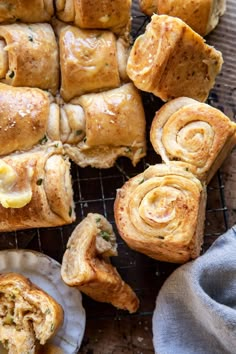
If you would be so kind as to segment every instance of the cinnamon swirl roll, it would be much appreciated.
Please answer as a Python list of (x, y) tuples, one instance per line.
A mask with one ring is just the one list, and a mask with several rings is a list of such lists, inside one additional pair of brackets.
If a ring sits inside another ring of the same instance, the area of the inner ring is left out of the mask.
[(68, 242), (66, 251), (63, 258), (61, 272), (62, 278), (67, 285), (77, 287), (83, 292), (92, 298), (97, 301), (110, 303), (120, 309), (128, 310), (131, 313), (135, 312), (139, 305), (139, 300), (131, 288), (122, 280), (115, 267), (111, 266), (109, 257), (117, 255), (116, 239), (111, 225), (102, 215), (90, 213), (74, 230)]
[(220, 111), (206, 104), (198, 102), (189, 98), (178, 98), (167, 103), (157, 112), (151, 126), (150, 137), (154, 150), (161, 155), (163, 162), (168, 163), (173, 160), (179, 160), (191, 165), (190, 168), (199, 179), (208, 183), (236, 143), (236, 124), (232, 121)]
[(183, 96), (190, 97), (200, 101), (206, 101), (210, 90), (213, 87), (216, 75), (220, 72), (223, 61), (221, 53), (205, 43), (204, 39), (181, 20), (177, 18), (164, 15), (153, 15), (150, 22), (146, 28), (145, 33), (137, 38), (132, 48), (128, 59), (127, 68), (127, 73), (130, 78), (138, 88), (144, 91), (150, 92), (159, 97), (164, 101)]
[(139, 0), (141, 11), (150, 16), (154, 13), (161, 15), (161, 14), (165, 14), (170, 16), (177, 17), (184, 21), (187, 24), (195, 31), (204, 37), (206, 35), (216, 27), (219, 21), (220, 16), (224, 14), (226, 7), (226, 0), (185, 0), (183, 5), (183, 0)]
[(177, 263), (183, 263), (198, 256), (200, 252), (202, 243), (205, 214), (206, 194), (206, 189), (194, 175), (177, 163), (173, 162), (168, 165), (161, 164), (150, 167), (142, 173), (130, 179), (117, 193), (114, 208), (116, 223), (120, 234), (130, 247), (151, 257), (158, 260)]
[(0, 159), (0, 231), (10, 231), (29, 228), (57, 226), (67, 224), (73, 222), (75, 218), (72, 186), (70, 172), (70, 165), (68, 159), (63, 156), (62, 146), (58, 142), (57, 146), (48, 146), (43, 149), (36, 150), (23, 153), (15, 153)]
[(55, 94), (58, 88), (59, 80), (59, 63), (57, 42), (52, 27), (48, 24), (44, 23), (34, 24), (29, 24), (16, 23), (18, 24), (2, 25), (0, 27), (0, 81), (13, 86), (35, 87), (48, 90)]
[(60, 93), (64, 100), (68, 101), (75, 97), (88, 92), (93, 92), (104, 91), (108, 89), (119, 87), (122, 81), (127, 81), (126, 66), (128, 55), (128, 49), (122, 39), (117, 40), (112, 32), (108, 31), (88, 30), (84, 30), (71, 26), (66, 26), (60, 30), (59, 40), (60, 52), (61, 78), (62, 80)]

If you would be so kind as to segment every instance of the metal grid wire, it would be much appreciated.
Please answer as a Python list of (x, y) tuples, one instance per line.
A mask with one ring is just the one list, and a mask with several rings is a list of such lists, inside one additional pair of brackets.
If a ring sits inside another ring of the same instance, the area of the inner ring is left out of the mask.
[[(72, 163), (72, 171), (74, 195), (76, 210), (76, 220), (74, 224), (61, 227), (26, 230), (16, 232), (0, 234), (0, 249), (17, 248), (26, 248), (42, 252), (57, 260), (61, 261), (69, 237), (75, 226), (90, 212), (102, 213), (112, 224), (117, 236), (119, 257), (113, 258), (112, 262), (117, 268), (122, 277), (134, 288), (140, 300), (141, 305), (139, 311), (134, 316), (151, 316), (153, 310), (156, 294), (167, 277), (178, 265), (156, 261), (129, 249), (119, 236), (114, 222), (113, 205), (117, 189), (121, 187), (127, 179), (141, 172), (150, 165), (160, 162), (160, 157), (156, 155), (149, 142), (147, 156), (134, 169), (128, 159), (120, 158), (114, 167), (107, 170), (101, 170), (90, 168), (80, 168)], [(203, 248), (203, 253), (218, 236), (227, 230), (228, 226), (227, 217), (227, 209), (224, 197), (224, 183), (219, 171), (208, 186), (208, 198), (205, 227), (205, 240)], [(84, 304), (88, 318), (95, 318), (120, 317), (129, 315), (106, 304), (98, 304), (85, 297)], [(160, 100), (152, 95), (143, 93), (143, 101), (147, 119), (147, 132), (149, 132), (150, 123), (156, 111), (162, 104)], [(134, 39), (144, 30), (149, 18), (145, 16), (134, 15), (135, 28), (131, 31)], [(214, 102), (214, 96), (210, 98)]]

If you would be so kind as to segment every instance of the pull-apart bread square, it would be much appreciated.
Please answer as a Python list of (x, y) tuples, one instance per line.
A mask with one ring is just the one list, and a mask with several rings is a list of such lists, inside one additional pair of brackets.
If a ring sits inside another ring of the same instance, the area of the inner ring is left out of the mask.
[(6, 23), (13, 22), (19, 20), (26, 23), (45, 22), (49, 21), (54, 14), (54, 9), (53, 0), (12, 0), (5, 0), (1, 1), (0, 12), (0, 22), (8, 22)]
[(187, 24), (195, 31), (201, 35), (205, 36), (217, 26), (219, 19), (224, 13), (226, 9), (226, 0), (160, 0), (139, 0), (141, 11), (150, 16), (154, 13), (161, 15), (163, 14), (179, 18)]
[(48, 340), (54, 336), (62, 324), (64, 315), (62, 307), (48, 294), (22, 275), (15, 273), (7, 273), (5, 274), (0, 274), (0, 340), (3, 346), (7, 349), (9, 354), (28, 354), (41, 353), (38, 350), (40, 345), (44, 345)]
[(131, 288), (122, 280), (115, 267), (110, 264), (109, 256), (117, 256), (115, 235), (110, 224), (102, 215), (90, 213), (74, 230), (68, 242), (66, 251), (63, 258), (61, 272), (62, 278), (67, 285), (77, 287), (83, 292), (92, 298), (97, 301), (110, 303), (120, 309), (128, 310), (131, 313), (135, 312), (139, 305), (139, 300)]
[(187, 167), (202, 181), (208, 183), (236, 143), (236, 124), (219, 110), (204, 103), (201, 103), (189, 98), (184, 97), (177, 98), (167, 103), (157, 112), (151, 125), (150, 138), (154, 149), (162, 158), (163, 162), (167, 164), (174, 160), (178, 160), (190, 165)]
[(70, 173), (70, 164), (68, 160), (64, 155), (62, 147), (57, 142), (57, 146), (50, 146), (37, 150), (21, 153), (14, 153), (5, 157), (0, 160), (0, 232), (37, 227), (46, 227), (62, 225), (70, 223), (75, 220), (72, 185)]
[(18, 24), (0, 25), (0, 81), (9, 85), (16, 86), (35, 87), (51, 91), (55, 95), (57, 91), (59, 82), (59, 63), (58, 48), (55, 35), (50, 24), (45, 23), (35, 24), (28, 24), (16, 23)]
[(61, 77), (61, 88), (60, 93), (64, 100), (68, 101), (75, 97), (79, 96), (85, 93), (104, 91), (108, 89), (119, 87), (122, 81), (127, 81), (126, 67), (128, 56), (128, 48), (126, 43), (121, 38), (117, 39), (113, 33), (109, 31), (89, 30), (83, 30), (73, 26), (67, 26), (60, 30), (59, 39), (60, 55)]
[(90, 29), (108, 29), (119, 35), (124, 34), (128, 34), (130, 28), (131, 10), (131, 0), (102, 0), (98, 1), (88, 0), (56, 0), (55, 4), (56, 6), (56, 15), (59, 19), (63, 21), (72, 23), (81, 28)]
[(131, 50), (127, 66), (127, 73), (130, 78), (138, 88), (144, 91), (150, 92), (159, 97), (164, 101), (183, 96), (193, 98), (199, 101), (206, 101), (210, 90), (214, 85), (216, 75), (220, 72), (223, 61), (221, 53), (205, 43), (204, 39), (194, 31), (180, 19), (164, 15), (153, 15), (149, 24), (147, 25), (145, 33), (137, 38)]
[(119, 233), (129, 247), (145, 254), (157, 260), (176, 263), (183, 263), (198, 256), (200, 252), (203, 239), (203, 233), (205, 216), (206, 194), (206, 187), (180, 162), (170, 162), (168, 165), (162, 164), (151, 166), (142, 173), (128, 180), (121, 189), (118, 190), (114, 206), (115, 219)]

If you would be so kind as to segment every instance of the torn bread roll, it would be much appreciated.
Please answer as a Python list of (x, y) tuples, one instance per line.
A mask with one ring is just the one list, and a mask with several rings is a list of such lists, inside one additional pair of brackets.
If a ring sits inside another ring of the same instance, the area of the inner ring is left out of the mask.
[(236, 143), (236, 124), (233, 122), (219, 110), (208, 105), (189, 98), (181, 97), (167, 103), (157, 112), (151, 125), (150, 138), (154, 149), (162, 158), (163, 162), (168, 164), (173, 160), (179, 160), (191, 165), (190, 169), (194, 168), (193, 173), (201, 180), (208, 183)]
[(44, 23), (36, 24), (28, 24), (16, 23), (18, 24), (2, 25), (0, 27), (0, 81), (13, 86), (35, 87), (47, 90), (54, 94), (57, 92), (59, 81), (59, 63), (58, 48), (55, 36), (52, 27), (48, 24)]
[(152, 93), (165, 101), (178, 97), (186, 96), (203, 102), (207, 99), (210, 90), (214, 85), (216, 76), (220, 72), (223, 61), (221, 53), (205, 43), (203, 38), (195, 32), (180, 19), (164, 15), (153, 15), (150, 22), (146, 28), (145, 33), (137, 38), (133, 46), (128, 59), (127, 69), (127, 73), (130, 78), (139, 89)]
[(61, 78), (61, 88), (60, 93), (64, 100), (68, 101), (75, 97), (88, 92), (93, 92), (104, 91), (108, 89), (119, 87), (122, 81), (127, 81), (126, 67), (128, 56), (128, 47), (122, 39), (116, 39), (115, 35), (110, 31), (84, 30), (71, 26), (66, 26), (60, 30), (59, 40), (60, 54)]
[(60, 140), (59, 107), (51, 101), (50, 95), (40, 89), (21, 87), (14, 87), (0, 83), (0, 155), (6, 155), (15, 151), (31, 149), (34, 145), (39, 144), (43, 145), (48, 141)]
[(116, 159), (120, 156), (127, 156), (135, 166), (146, 153), (145, 116), (141, 98), (139, 93), (132, 83), (128, 83), (116, 89), (100, 93), (83, 95), (78, 99), (69, 104), (62, 106), (61, 111), (61, 139), (64, 145), (64, 148), (69, 157), (81, 167), (91, 166), (98, 168), (108, 168), (114, 165)]
[(171, 16), (180, 18), (182, 20), (194, 30), (202, 36), (206, 35), (214, 29), (217, 25), (221, 16), (223, 15), (226, 9), (226, 0), (185, 0), (183, 5), (183, 0), (139, 0), (140, 7), (141, 11), (150, 16), (151, 16), (155, 13), (161, 15), (163, 14)]
[(15, 273), (7, 273), (5, 274), (0, 274), (0, 292), (1, 296), (0, 311), (0, 340), (3, 346), (7, 349), (9, 354), (18, 354), (27, 353), (34, 354), (38, 353), (39, 344), (44, 345), (48, 340), (54, 336), (62, 324), (64, 316), (62, 307), (48, 294), (22, 275)]
[(50, 21), (51, 17), (53, 16), (54, 12), (53, 0), (22, 0), (18, 1), (14, 0), (7, 0), (1, 1), (0, 8), (0, 22), (4, 22), (9, 23), (14, 22), (18, 20), (28, 23), (29, 22), (33, 23), (38, 22), (45, 22)]
[(110, 264), (109, 256), (117, 256), (116, 245), (116, 239), (111, 225), (102, 215), (90, 213), (75, 229), (70, 237), (67, 245), (67, 249), (63, 257), (61, 272), (62, 278), (65, 283), (70, 286), (76, 286), (83, 292), (92, 298), (97, 301), (110, 303), (120, 309), (128, 310), (131, 313), (136, 312), (139, 305), (139, 300), (131, 288), (122, 280), (115, 267)]
[(0, 231), (10, 231), (29, 228), (57, 226), (72, 223), (75, 219), (72, 185), (70, 173), (70, 164), (67, 158), (62, 154), (64, 153), (61, 145), (58, 143), (53, 145), (23, 153), (15, 153), (0, 159)]
[(203, 241), (203, 233), (205, 216), (206, 194), (206, 189), (193, 174), (176, 162), (172, 162), (168, 165), (162, 164), (151, 166), (142, 173), (132, 178), (126, 182), (122, 188), (118, 190), (114, 206), (115, 219), (119, 233), (129, 247), (147, 255), (157, 260), (176, 263), (183, 263), (198, 256), (200, 252)]
[(112, 31), (117, 34), (124, 34), (125, 32), (129, 32), (130, 27), (131, 13), (131, 0), (112, 0), (114, 1), (106, 0), (95, 1), (89, 0), (56, 0), (55, 4), (56, 6), (56, 14), (59, 19), (64, 22), (69, 22), (81, 28), (88, 29), (108, 29)]

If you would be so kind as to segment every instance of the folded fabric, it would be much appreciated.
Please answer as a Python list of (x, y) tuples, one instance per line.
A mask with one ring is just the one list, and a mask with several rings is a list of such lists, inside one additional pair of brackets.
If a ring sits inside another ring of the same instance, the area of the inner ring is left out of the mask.
[(157, 298), (155, 311), (153, 317), (153, 341), (155, 353), (162, 354), (217, 354), (236, 353), (236, 224), (233, 228), (217, 239), (207, 252), (196, 260), (180, 267), (170, 276), (164, 284)]

